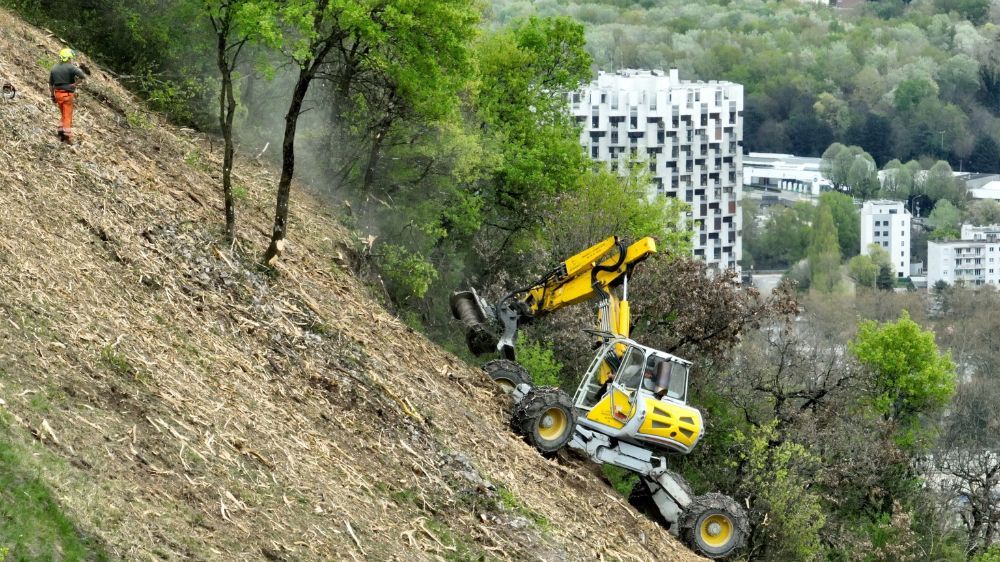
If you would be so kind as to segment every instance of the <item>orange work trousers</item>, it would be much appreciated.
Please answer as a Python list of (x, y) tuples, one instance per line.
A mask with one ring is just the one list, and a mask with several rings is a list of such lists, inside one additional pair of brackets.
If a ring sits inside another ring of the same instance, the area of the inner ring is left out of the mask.
[(75, 93), (59, 90), (55, 90), (54, 94), (56, 102), (61, 112), (61, 117), (59, 130), (68, 140), (72, 140), (72, 126), (75, 96)]

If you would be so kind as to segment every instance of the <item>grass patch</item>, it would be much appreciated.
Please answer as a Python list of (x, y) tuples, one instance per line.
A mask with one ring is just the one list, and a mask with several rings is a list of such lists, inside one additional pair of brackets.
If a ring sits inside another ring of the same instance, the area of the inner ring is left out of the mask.
[(45, 56), (37, 58), (36, 63), (43, 68), (50, 71), (58, 62), (57, 60), (51, 57)]
[(110, 558), (98, 542), (82, 534), (62, 510), (49, 488), (34, 475), (39, 471), (34, 465), (38, 462), (30, 451), (15, 444), (6, 428), (5, 420), (0, 419), (0, 562), (24, 562), (45, 560), (106, 561)]
[(232, 189), (232, 195), (235, 201), (243, 201), (247, 200), (249, 196), (249, 192), (247, 186), (244, 184), (236, 184)]
[(184, 162), (193, 169), (205, 172), (209, 171), (210, 167), (205, 163), (201, 149), (195, 148), (185, 156)]
[(126, 112), (126, 121), (131, 128), (136, 129), (148, 130), (152, 128), (152, 122), (147, 116), (139, 112)]
[(524, 505), (519, 500), (510, 490), (503, 486), (497, 487), (497, 495), (500, 505), (504, 508), (514, 512), (530, 520), (542, 531), (548, 531), (551, 527), (551, 523), (547, 518)]
[(436, 519), (429, 519), (426, 525), (427, 529), (436, 536), (441, 543), (450, 549), (443, 554), (443, 558), (448, 561), (458, 562), (479, 561), (486, 561), (485, 553), (475, 545), (467, 542), (461, 538), (456, 536), (444, 523)]
[(390, 494), (390, 496), (397, 504), (417, 504), (419, 500), (419, 496), (416, 490), (410, 488), (395, 491)]
[(115, 351), (113, 347), (109, 345), (102, 348), (100, 356), (101, 362), (113, 371), (122, 375), (130, 375), (134, 373), (134, 368), (125, 356)]

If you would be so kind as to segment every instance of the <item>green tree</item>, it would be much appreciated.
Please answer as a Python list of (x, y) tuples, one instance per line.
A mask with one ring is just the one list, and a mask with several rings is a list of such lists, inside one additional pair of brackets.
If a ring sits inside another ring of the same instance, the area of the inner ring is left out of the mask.
[(882, 291), (891, 291), (895, 286), (895, 280), (892, 268), (887, 265), (880, 265), (878, 268), (878, 274), (876, 280), (876, 287)]
[(962, 215), (961, 211), (957, 208), (947, 199), (941, 199), (937, 203), (927, 219), (928, 225), (934, 229), (931, 236), (936, 239), (958, 239)]
[(827, 192), (820, 195), (820, 203), (825, 204), (830, 208), (838, 236), (838, 242), (842, 256), (846, 257), (855, 256), (860, 252), (860, 216), (852, 198), (842, 193), (834, 192)]
[(236, 234), (236, 220), (235, 203), (232, 187), (232, 171), (234, 163), (235, 149), (233, 137), (233, 124), (238, 103), (235, 94), (233, 75), (240, 60), (240, 55), (249, 41), (256, 41), (274, 48), (280, 44), (280, 33), (276, 26), (277, 5), (271, 0), (208, 0), (203, 4), (216, 38), (216, 61), (220, 76), (219, 106), (218, 117), (220, 129), (223, 137), (223, 156), (222, 179), (226, 225), (225, 230), (226, 239), (232, 241)]
[(816, 218), (813, 225), (812, 236), (808, 251), (810, 274), (810, 288), (820, 292), (827, 293), (833, 292), (839, 285), (841, 257), (836, 225), (829, 205), (821, 202), (816, 211)]
[(822, 153), (820, 167), (822, 175), (832, 183), (835, 189), (841, 189), (846, 186), (849, 180), (848, 175), (853, 159), (848, 148), (839, 142), (834, 142)]
[(498, 258), (520, 236), (532, 239), (538, 235), (537, 229), (554, 208), (557, 196), (580, 188), (581, 177), (591, 166), (578, 142), (578, 133), (566, 110), (566, 99), (560, 95), (576, 90), (590, 75), (590, 57), (584, 49), (583, 26), (567, 18), (540, 18), (532, 17), (509, 28), (488, 35), (476, 46), (479, 65), (479, 86), (475, 100), (478, 118), (487, 132), (486, 142), (498, 153), (499, 161), (490, 178), (482, 187), (487, 222)]
[(989, 200), (977, 200), (970, 202), (967, 206), (964, 221), (973, 225), (983, 226), (1000, 224), (1000, 202)]
[(960, 180), (956, 179), (953, 171), (949, 163), (945, 161), (938, 161), (927, 171), (923, 187), (923, 192), (932, 205), (942, 199), (947, 199), (955, 206), (960, 206), (964, 199), (964, 186)]
[(857, 335), (850, 341), (849, 350), (871, 372), (870, 387), (872, 406), (886, 418), (904, 422), (913, 421), (919, 414), (937, 412), (948, 403), (955, 391), (956, 371), (950, 352), (942, 353), (938, 350), (933, 330), (922, 330), (905, 310), (896, 322), (878, 323), (874, 321), (865, 321), (860, 324)]
[(938, 87), (934, 81), (923, 77), (916, 77), (904, 80), (897, 85), (894, 94), (894, 99), (895, 105), (898, 111), (904, 114), (908, 114), (914, 111), (917, 107), (924, 99), (937, 97)]
[(789, 208), (781, 207), (773, 207), (771, 216), (757, 236), (748, 240), (746, 248), (753, 254), (756, 268), (786, 268), (806, 257), (811, 235), (811, 224), (814, 219), (815, 208), (808, 203), (800, 202)]
[(774, 561), (796, 560), (807, 561), (822, 559), (824, 553), (820, 533), (826, 521), (819, 496), (810, 489), (810, 479), (808, 474), (819, 459), (812, 455), (801, 445), (781, 437), (776, 430), (777, 422), (771, 422), (751, 429), (748, 436), (738, 429), (733, 438), (739, 453), (742, 486), (750, 502), (752, 519), (755, 524), (751, 548), (755, 553), (755, 559)]
[(984, 173), (995, 173), (1000, 172), (1000, 146), (990, 135), (981, 135), (977, 139), (969, 158), (968, 169), (972, 171)]
[(852, 279), (860, 286), (871, 288), (875, 288), (877, 278), (879, 269), (870, 256), (866, 255), (859, 255), (852, 258), (848, 263), (848, 270)]
[(647, 173), (642, 173), (643, 166), (633, 167), (622, 176), (599, 165), (595, 171), (586, 173), (580, 179), (580, 185), (576, 190), (561, 197), (558, 205), (546, 219), (545, 245), (549, 248), (553, 260), (557, 261), (604, 239), (611, 233), (630, 239), (652, 236), (657, 238), (660, 249), (677, 254), (685, 254), (691, 251), (692, 223), (682, 221), (688, 205), (680, 200), (659, 195), (650, 195), (652, 188)]
[(282, 164), (271, 240), (264, 256), (264, 262), (270, 264), (281, 254), (287, 233), (288, 209), (291, 184), (295, 166), (295, 137), (303, 105), (312, 82), (321, 73), (335, 82), (340, 104), (348, 96), (356, 94), (364, 98), (365, 87), (375, 87), (387, 105), (380, 108), (383, 113), (397, 101), (427, 104), (429, 99), (446, 104), (449, 98), (427, 94), (428, 90), (437, 92), (442, 84), (456, 84), (448, 77), (464, 68), (465, 52), (476, 22), (471, 1), (450, 2), (445, 0), (410, 1), (296, 0), (282, 4), (281, 16), (286, 26), (292, 28), (286, 46), (298, 68), (285, 121), (282, 145)]

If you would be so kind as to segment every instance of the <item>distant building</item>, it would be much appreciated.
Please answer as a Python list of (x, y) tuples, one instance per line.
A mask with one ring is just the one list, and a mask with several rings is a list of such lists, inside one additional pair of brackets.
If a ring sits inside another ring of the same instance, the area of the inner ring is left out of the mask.
[(1000, 200), (1000, 177), (994, 176), (987, 181), (971, 183), (974, 187), (970, 187), (970, 182), (966, 183), (970, 197), (974, 199)]
[(866, 201), (862, 208), (860, 217), (861, 229), (861, 255), (868, 255), (870, 244), (877, 244), (887, 251), (890, 257), (892, 267), (897, 277), (906, 277), (910, 272), (909, 268), (910, 254), (910, 228), (911, 216), (909, 212), (905, 210), (903, 202), (887, 200)]
[(754, 188), (804, 194), (817, 198), (823, 188), (831, 188), (832, 184), (824, 178), (820, 170), (821, 158), (802, 157), (785, 154), (751, 152), (743, 157), (743, 188)]
[(961, 283), (973, 286), (980, 286), (986, 284), (1000, 286), (1000, 225), (982, 226), (963, 225), (961, 231), (961, 240), (953, 241), (929, 241), (928, 248), (927, 284), (930, 288), (940, 281), (950, 284)]
[(653, 177), (653, 196), (673, 197), (687, 202), (691, 208), (691, 219), (695, 221), (694, 256), (719, 269), (738, 269), (742, 251), (740, 198), (742, 193), (741, 163), (743, 86), (728, 82), (679, 80), (678, 71), (623, 70), (616, 73), (599, 73), (597, 80), (580, 91), (569, 94), (571, 111), (582, 127), (581, 142), (594, 160), (605, 162), (614, 170), (626, 171), (621, 161), (637, 160), (647, 166)]

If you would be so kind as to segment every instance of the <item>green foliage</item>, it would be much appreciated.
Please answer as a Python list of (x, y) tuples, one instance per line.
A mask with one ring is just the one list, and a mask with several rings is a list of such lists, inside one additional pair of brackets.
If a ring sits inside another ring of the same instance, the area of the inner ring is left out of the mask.
[(938, 412), (951, 398), (955, 390), (956, 368), (949, 352), (943, 354), (938, 351), (933, 330), (922, 330), (905, 310), (897, 321), (880, 324), (874, 321), (862, 322), (854, 339), (850, 342), (849, 349), (856, 358), (872, 372), (872, 404), (876, 411), (891, 419), (909, 421), (920, 414)]
[(761, 552), (755, 559), (776, 561), (793, 560), (809, 561), (822, 558), (824, 553), (820, 535), (825, 519), (819, 496), (810, 490), (809, 473), (818, 460), (801, 445), (787, 440), (780, 440), (776, 429), (777, 422), (751, 428), (748, 436), (737, 429), (733, 437), (739, 454), (739, 465), (743, 476), (741, 485), (752, 498), (751, 511), (756, 522), (753, 543)]
[(774, 207), (768, 220), (758, 229), (753, 217), (744, 215), (751, 220), (744, 221), (744, 229), (753, 224), (750, 236), (744, 239), (744, 252), (750, 252), (753, 257), (755, 267), (759, 269), (788, 268), (805, 257), (812, 237), (812, 223), (816, 209), (810, 203), (800, 202), (791, 207)]
[(552, 345), (546, 342), (530, 340), (523, 331), (518, 333), (517, 350), (517, 360), (531, 375), (532, 379), (537, 386), (561, 386), (563, 382), (561, 374), (564, 365), (555, 358)]
[(879, 272), (879, 268), (874, 262), (870, 256), (864, 255), (859, 255), (854, 257), (849, 261), (848, 266), (849, 273), (851, 277), (857, 285), (870, 288), (875, 288), (876, 280)]
[(530, 520), (542, 531), (546, 531), (550, 529), (551, 525), (550, 521), (543, 515), (525, 506), (509, 489), (504, 486), (499, 486), (497, 490), (497, 496), (500, 504), (503, 508), (514, 512)]
[(808, 251), (810, 270), (810, 288), (819, 292), (828, 293), (835, 291), (840, 283), (840, 271), (841, 257), (837, 231), (829, 204), (821, 201), (816, 211), (816, 218), (812, 230), (812, 237)]
[(546, 225), (545, 238), (553, 256), (569, 256), (613, 234), (632, 240), (647, 236), (656, 237), (662, 249), (681, 254), (691, 253), (692, 226), (689, 220), (686, 224), (681, 221), (690, 206), (677, 199), (650, 194), (652, 189), (648, 175), (635, 171), (642, 168), (637, 166), (623, 176), (600, 165), (595, 171), (583, 174), (579, 188), (561, 198)]
[(950, 238), (957, 239), (962, 217), (961, 211), (957, 208), (947, 199), (942, 199), (937, 202), (926, 223), (933, 228), (932, 237), (936, 239), (945, 239)]
[(100, 361), (113, 371), (120, 375), (127, 376), (133, 376), (136, 372), (134, 367), (125, 355), (115, 350), (113, 346), (108, 345), (101, 349)]
[(152, 123), (146, 115), (140, 112), (126, 112), (126, 121), (130, 127), (138, 129), (147, 130), (152, 128)]
[(590, 165), (578, 141), (575, 126), (565, 109), (565, 100), (556, 94), (574, 90), (590, 76), (590, 58), (584, 50), (583, 27), (567, 18), (538, 18), (532, 17), (504, 30), (486, 36), (476, 47), (479, 66), (479, 85), (475, 102), (479, 119), (490, 133), (487, 140), (499, 153), (500, 159), (487, 186), (490, 192), (483, 199), (490, 203), (487, 210), (493, 224), (506, 233), (532, 232), (554, 206), (557, 196), (579, 189), (581, 176)]
[(845, 146), (839, 143), (833, 143), (824, 152), (821, 158), (820, 166), (821, 172), (825, 178), (831, 181), (835, 188), (858, 198), (863, 201), (873, 196), (880, 187), (877, 177), (877, 168), (871, 155), (858, 146)]
[(972, 562), (1000, 562), (1000, 544), (994, 544), (987, 550), (979, 554), (972, 558)]
[(834, 192), (825, 192), (820, 197), (820, 203), (827, 205), (830, 209), (837, 233), (841, 256), (846, 257), (856, 256), (860, 251), (860, 216), (852, 198), (842, 193)]
[(979, 226), (1000, 224), (1000, 202), (989, 200), (976, 200), (971, 202), (967, 205), (964, 222)]
[(391, 295), (399, 302), (404, 302), (423, 297), (437, 278), (438, 273), (433, 264), (429, 263), (426, 257), (418, 253), (413, 252), (402, 246), (394, 244), (384, 244), (380, 246), (381, 256), (379, 266)]
[(629, 470), (608, 464), (602, 464), (601, 471), (611, 484), (614, 490), (623, 497), (628, 498), (634, 486), (639, 483), (639, 478), (637, 474)]

